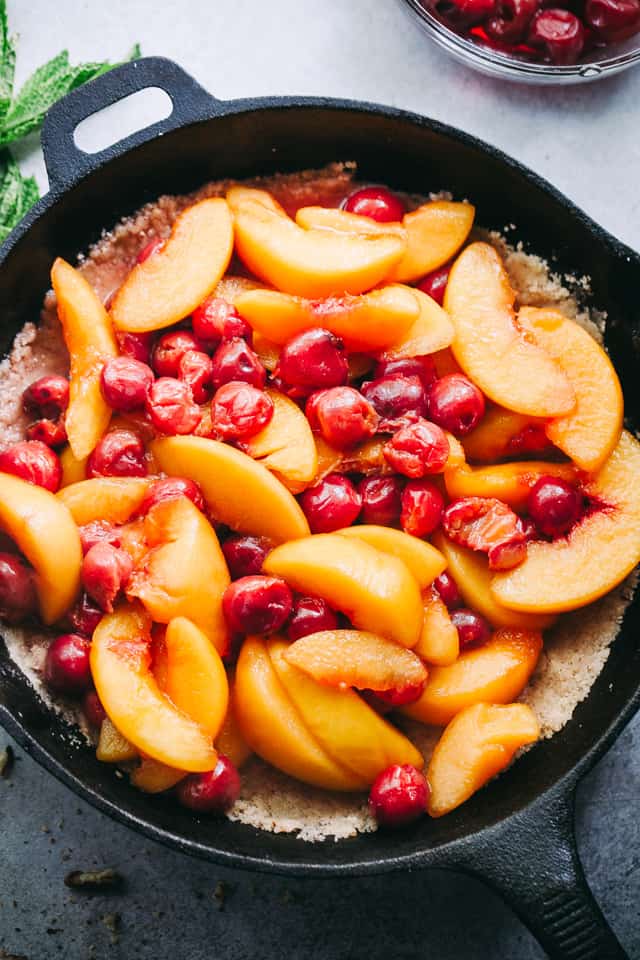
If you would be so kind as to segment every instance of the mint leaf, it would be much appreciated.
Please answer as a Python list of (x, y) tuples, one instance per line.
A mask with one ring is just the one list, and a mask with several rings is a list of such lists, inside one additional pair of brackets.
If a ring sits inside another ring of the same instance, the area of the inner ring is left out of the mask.
[(14, 43), (8, 32), (8, 26), (6, 6), (5, 0), (0, 0), (0, 124), (4, 120), (11, 101), (13, 87), (15, 60), (15, 48)]
[(18, 165), (7, 149), (0, 153), (0, 241), (4, 241), (11, 231), (39, 197), (38, 187), (33, 177), (23, 178)]

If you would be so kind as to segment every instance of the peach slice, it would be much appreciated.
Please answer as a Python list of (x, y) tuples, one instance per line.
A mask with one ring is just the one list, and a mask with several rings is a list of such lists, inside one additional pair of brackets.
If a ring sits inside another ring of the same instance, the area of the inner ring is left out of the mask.
[(465, 466), (445, 471), (445, 484), (449, 498), (453, 499), (473, 496), (499, 499), (517, 511), (525, 511), (530, 491), (539, 479), (545, 475), (560, 478), (576, 486), (580, 479), (580, 471), (572, 464), (537, 461), (522, 461), (475, 468)]
[(565, 417), (554, 419), (547, 425), (546, 432), (549, 440), (584, 470), (591, 472), (599, 470), (611, 454), (618, 442), (623, 424), (623, 396), (618, 376), (607, 354), (591, 335), (582, 327), (557, 311), (523, 307), (518, 314), (518, 323), (531, 333), (536, 341), (563, 369), (575, 390), (577, 402), (575, 410)]
[(422, 632), (417, 645), (413, 648), (415, 653), (428, 663), (438, 666), (449, 666), (459, 657), (459, 637), (457, 629), (452, 622), (447, 608), (435, 588), (431, 586), (423, 592), (423, 604), (424, 612)]
[(319, 534), (283, 544), (272, 551), (265, 560), (263, 568), (266, 573), (284, 578), (297, 592), (323, 597), (334, 607), (346, 613), (357, 628), (377, 633), (406, 647), (414, 647), (420, 635), (423, 614), (420, 591), (416, 580), (402, 561), (355, 538), (332, 534)]
[(211, 198), (197, 202), (183, 211), (174, 223), (171, 234), (164, 247), (153, 256), (134, 267), (117, 293), (111, 308), (113, 323), (120, 330), (138, 333), (162, 329), (180, 321), (191, 313), (215, 288), (228, 266), (233, 250), (233, 226), (231, 213), (225, 199)]
[(251, 749), (263, 759), (278, 769), (301, 781), (322, 788), (348, 792), (365, 789), (367, 785), (366, 780), (332, 758), (309, 731), (278, 677), (262, 637), (248, 637), (243, 644), (237, 664), (234, 694), (234, 709), (242, 735)]
[(318, 461), (315, 442), (308, 420), (296, 403), (278, 391), (270, 388), (267, 392), (273, 403), (273, 415), (269, 424), (247, 442), (244, 447), (246, 453), (273, 472), (289, 489), (298, 492), (313, 481), (317, 471)]
[(86, 479), (86, 467), (88, 456), (78, 460), (74, 455), (70, 446), (66, 445), (59, 454), (60, 463), (62, 468), (62, 474), (60, 487), (63, 488)]
[(171, 789), (187, 775), (186, 771), (174, 768), (147, 757), (141, 757), (139, 763), (130, 774), (130, 783), (141, 791), (151, 794), (161, 793)]
[(492, 463), (505, 457), (520, 453), (514, 442), (525, 431), (533, 429), (539, 433), (545, 428), (546, 420), (539, 418), (535, 418), (496, 406), (488, 409), (476, 428), (463, 438), (462, 442), (467, 458), (473, 462), (484, 463)]
[(605, 465), (582, 489), (586, 496), (592, 500), (595, 509), (587, 514), (567, 536), (549, 543), (538, 541), (529, 544), (526, 558), (519, 568), (495, 576), (491, 584), (491, 594), (497, 602), (514, 610), (544, 613), (556, 613), (571, 610), (596, 600), (621, 582), (640, 560), (640, 444), (629, 432), (623, 431), (619, 443)]
[(207, 637), (193, 622), (183, 617), (176, 617), (168, 623), (165, 638), (167, 657), (167, 679), (165, 692), (176, 707), (196, 722), (210, 739), (215, 739), (221, 729), (228, 707), (228, 684), (225, 669), (219, 654)]
[(202, 630), (218, 651), (223, 653), (227, 650), (229, 636), (222, 610), (222, 596), (230, 581), (228, 569), (215, 532), (203, 513), (186, 496), (173, 500), (160, 502), (151, 508), (144, 521), (145, 536), (150, 549), (133, 572), (127, 586), (127, 596), (139, 598), (156, 623), (168, 623), (176, 617), (186, 617)]
[(378, 237), (391, 235), (399, 237), (406, 244), (408, 240), (407, 229), (399, 222), (392, 222), (380, 223), (370, 218), (351, 213), (342, 209), (317, 206), (300, 207), (296, 212), (295, 217), (296, 223), (305, 230), (325, 230), (340, 234), (370, 237)]
[(216, 762), (216, 753), (209, 739), (196, 723), (178, 710), (160, 691), (150, 670), (149, 639), (150, 619), (138, 606), (122, 606), (112, 613), (104, 616), (94, 632), (91, 648), (91, 670), (99, 697), (110, 719), (124, 737), (139, 751), (159, 762), (191, 772), (201, 772), (213, 769)]
[(406, 288), (411, 290), (418, 303), (419, 309), (419, 314), (406, 332), (382, 352), (382, 359), (390, 359), (411, 357), (435, 353), (449, 347), (453, 340), (454, 329), (450, 319), (445, 311), (429, 296), (416, 288)]
[(254, 331), (253, 336), (253, 348), (265, 368), (272, 374), (278, 364), (280, 352), (280, 346), (259, 333)]
[(398, 285), (381, 288), (359, 296), (341, 295), (322, 300), (312, 300), (271, 290), (254, 290), (237, 297), (236, 308), (253, 329), (272, 342), (281, 345), (303, 331), (317, 327), (328, 329), (343, 340), (347, 349), (354, 351), (377, 351), (394, 343), (410, 328), (419, 315), (418, 301), (412, 289)]
[(238, 769), (246, 762), (253, 752), (243, 737), (238, 721), (234, 704), (234, 693), (230, 699), (228, 709), (222, 726), (216, 738), (215, 744), (218, 752), (227, 756)]
[(314, 441), (316, 446), (317, 462), (317, 467), (314, 482), (318, 482), (330, 473), (339, 470), (343, 460), (343, 453), (330, 446), (320, 434), (314, 434)]
[(96, 756), (99, 761), (114, 764), (127, 762), (135, 759), (139, 755), (136, 749), (119, 731), (107, 716), (101, 725), (98, 743), (96, 751)]
[(570, 413), (576, 405), (575, 392), (568, 378), (559, 365), (523, 331), (517, 326), (514, 310), (515, 294), (510, 285), (506, 271), (498, 253), (487, 243), (473, 243), (463, 251), (452, 267), (445, 295), (445, 307), (451, 318), (455, 332), (452, 348), (455, 358), (465, 372), (492, 401), (517, 412), (539, 417), (555, 417)]
[(366, 704), (355, 692), (349, 689), (338, 689), (318, 682), (288, 662), (286, 658), (288, 643), (273, 637), (267, 641), (268, 653), (277, 676), (311, 734), (329, 754), (370, 785), (379, 773), (389, 765), (409, 763), (421, 769), (424, 761), (420, 753), (407, 738)]
[(423, 591), (430, 583), (446, 569), (446, 561), (443, 555), (429, 543), (390, 527), (364, 524), (341, 529), (335, 532), (339, 535), (359, 539), (381, 551), (396, 557), (404, 562)]
[(177, 436), (157, 440), (150, 446), (161, 470), (171, 476), (187, 477), (199, 484), (211, 515), (236, 531), (265, 537), (276, 543), (309, 535), (309, 528), (304, 513), (290, 492), (267, 468), (240, 451), (218, 441), (190, 436)]
[(343, 452), (340, 463), (339, 472), (351, 472), (362, 473), (366, 475), (377, 474), (387, 474), (393, 472), (384, 455), (384, 447), (388, 437), (375, 436), (359, 445), (355, 449)]
[(435, 666), (431, 668), (425, 689), (418, 700), (401, 708), (404, 713), (423, 723), (439, 726), (447, 725), (457, 713), (470, 706), (481, 702), (508, 703), (516, 699), (525, 687), (537, 663), (542, 647), (542, 636), (538, 632), (514, 630), (503, 628), (494, 633), (488, 642), (480, 647), (463, 651), (455, 662), (448, 666)]
[(97, 477), (71, 484), (58, 492), (57, 497), (70, 511), (77, 525), (81, 526), (96, 520), (105, 520), (115, 524), (122, 524), (127, 522), (140, 506), (151, 481), (145, 478), (123, 477)]
[(235, 305), (237, 298), (244, 293), (257, 289), (264, 289), (264, 284), (252, 278), (227, 274), (221, 278), (214, 290), (213, 295), (221, 298)]
[(320, 683), (341, 688), (354, 687), (360, 690), (368, 689), (376, 691), (401, 691), (408, 687), (418, 687), (426, 681), (427, 671), (419, 657), (415, 653), (373, 633), (350, 630), (330, 630), (306, 635), (288, 647), (284, 654), (286, 661)]
[(65, 417), (65, 427), (74, 457), (81, 460), (90, 454), (107, 429), (111, 416), (111, 411), (103, 397), (100, 382), (102, 369), (106, 360), (118, 356), (118, 348), (110, 319), (102, 303), (85, 278), (66, 261), (56, 258), (51, 273), (52, 286), (56, 295), (58, 313), (65, 341), (70, 357), (70, 398)]
[(486, 556), (454, 543), (440, 531), (433, 535), (434, 543), (446, 558), (448, 571), (456, 582), (466, 605), (480, 613), (495, 627), (507, 627), (526, 630), (544, 630), (552, 624), (555, 618), (547, 614), (529, 613), (512, 610), (497, 602), (491, 591), (493, 574), (489, 569)]
[(51, 492), (12, 475), (0, 473), (0, 528), (14, 541), (35, 570), (35, 581), (41, 617), (47, 625), (59, 620), (73, 604), (79, 591), (82, 556), (79, 534), (73, 518), (67, 507)]
[[(450, 348), (444, 348), (434, 353), (432, 357), (436, 372), (437, 377), (440, 378), (452, 373), (461, 373), (462, 371), (453, 354)], [(481, 422), (484, 422), (484, 417)]]
[(456, 808), (510, 764), (517, 750), (536, 741), (540, 734), (539, 724), (531, 708), (523, 704), (498, 705), (483, 703), (467, 708), (450, 722), (436, 746), (427, 769), (427, 776), (431, 789), (427, 810), (431, 817), (440, 817)]
[(286, 218), (287, 215), (284, 209), (272, 195), (272, 194), (265, 190), (247, 187), (242, 185), (236, 185), (227, 190), (226, 195), (227, 202), (233, 214), (247, 201), (257, 203), (265, 208)]

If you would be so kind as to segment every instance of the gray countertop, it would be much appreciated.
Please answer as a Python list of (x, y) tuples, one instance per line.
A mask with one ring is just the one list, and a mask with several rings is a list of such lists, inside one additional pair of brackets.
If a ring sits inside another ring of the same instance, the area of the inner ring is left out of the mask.
[[(292, 880), (241, 873), (194, 861), (142, 839), (79, 801), (16, 748), (17, 760), (11, 779), (0, 781), (0, 952), (40, 960), (63, 954), (69, 960), (137, 957), (141, 960), (260, 957), (329, 960), (367, 956), (372, 960), (429, 957), (447, 960), (536, 960), (544, 955), (512, 913), (480, 883), (454, 874), (394, 875), (363, 880)], [(57, 0), (9, 0), (10, 25), (19, 34), (18, 81), (65, 46), (74, 60), (122, 57), (138, 39), (145, 54), (163, 54), (176, 60), (220, 98), (273, 94), (321, 94), (376, 100), (427, 114), (484, 138), (541, 173), (622, 240), (640, 248), (640, 69), (598, 84), (559, 90), (520, 87), (486, 79), (457, 65), (429, 43), (393, 0), (273, 0), (259, 3), (254, 0), (183, 0), (179, 5), (156, 0)], [(586, 874), (606, 914), (632, 958), (640, 958), (640, 828), (635, 808), (640, 788), (640, 720), (636, 719), (579, 789), (577, 831)], [(84, 896), (65, 887), (62, 878), (71, 868), (114, 866), (126, 876), (125, 891), (107, 896)], [(87, 143), (116, 139), (133, 115), (108, 113), (86, 130)], [(29, 142), (19, 151), (22, 160), (47, 186), (36, 143)], [(154, 120), (158, 100), (136, 105), (137, 115)], [(0, 750), (9, 740), (0, 730)]]

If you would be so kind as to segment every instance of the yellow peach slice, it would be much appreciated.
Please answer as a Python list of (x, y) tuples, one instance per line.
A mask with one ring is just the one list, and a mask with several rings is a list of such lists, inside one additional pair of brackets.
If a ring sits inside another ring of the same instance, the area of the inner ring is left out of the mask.
[(35, 570), (35, 582), (41, 617), (46, 625), (53, 623), (62, 617), (73, 604), (79, 591), (82, 554), (77, 527), (68, 508), (51, 492), (12, 475), (0, 473), (0, 527), (17, 545)]
[(456, 254), (468, 237), (474, 221), (475, 209), (471, 204), (446, 201), (432, 201), (403, 216), (403, 225), (407, 231), (408, 239), (407, 250), (399, 264), (395, 267), (390, 276), (394, 281), (409, 282), (414, 281), (443, 265)]
[(187, 775), (186, 771), (177, 769), (147, 757), (141, 757), (139, 763), (130, 774), (130, 783), (141, 791), (151, 794), (162, 793), (172, 788)]
[(423, 614), (420, 591), (416, 580), (402, 561), (357, 539), (336, 534), (319, 534), (287, 543), (275, 548), (266, 558), (263, 568), (266, 573), (284, 578), (297, 592), (323, 597), (334, 607), (346, 613), (357, 628), (377, 633), (406, 647), (414, 647), (420, 635)]
[(70, 446), (76, 459), (81, 460), (90, 454), (107, 429), (111, 416), (111, 411), (102, 394), (100, 380), (105, 361), (118, 355), (118, 348), (110, 319), (102, 303), (85, 278), (66, 261), (56, 258), (51, 273), (52, 286), (56, 295), (58, 314), (70, 359), (70, 398), (65, 417), (65, 425)]
[(71, 484), (58, 492), (57, 497), (70, 511), (77, 525), (81, 526), (96, 520), (105, 520), (115, 524), (124, 524), (135, 513), (141, 504), (151, 481), (145, 478), (123, 477), (97, 477)]
[(267, 641), (268, 653), (279, 680), (297, 709), (309, 731), (329, 754), (370, 785), (379, 773), (389, 765), (409, 763), (421, 769), (424, 762), (420, 753), (407, 738), (366, 704), (355, 692), (349, 689), (338, 689), (318, 682), (288, 662), (285, 655), (289, 648), (287, 643), (276, 638)]
[(404, 713), (423, 723), (440, 726), (446, 725), (459, 712), (469, 706), (480, 702), (507, 703), (516, 699), (523, 690), (537, 663), (542, 647), (542, 637), (540, 633), (502, 628), (494, 633), (488, 642), (480, 647), (463, 651), (455, 662), (448, 666), (435, 666), (431, 668), (425, 689), (418, 700), (401, 708)]
[(225, 669), (219, 654), (207, 637), (193, 622), (183, 617), (176, 617), (168, 623), (165, 638), (167, 657), (167, 679), (165, 692), (176, 707), (196, 722), (203, 731), (212, 739), (216, 738), (223, 724), (228, 705), (228, 684)]
[(216, 753), (209, 739), (196, 723), (178, 710), (160, 691), (150, 670), (149, 639), (150, 619), (139, 608), (123, 606), (102, 618), (93, 635), (90, 658), (92, 674), (98, 695), (112, 723), (137, 750), (162, 763), (191, 772), (201, 772), (213, 769), (216, 762)]
[(449, 445), (449, 455), (445, 464), (445, 471), (453, 471), (466, 465), (466, 458), (464, 449), (460, 441), (446, 430), (444, 432)]
[(393, 234), (377, 237), (342, 235), (323, 230), (303, 230), (294, 221), (250, 199), (239, 204), (234, 212), (236, 250), (241, 259), (256, 276), (282, 291), (304, 297), (326, 297), (344, 293), (359, 294), (374, 287), (385, 279), (404, 254), (407, 243)]
[(486, 556), (454, 543), (441, 532), (437, 531), (433, 537), (434, 543), (444, 556), (447, 562), (447, 569), (456, 582), (465, 604), (480, 613), (495, 627), (509, 627), (526, 630), (544, 630), (552, 624), (555, 618), (549, 614), (527, 613), (510, 609), (497, 602), (491, 591), (493, 573), (489, 569)]
[(399, 222), (380, 223), (370, 218), (351, 213), (342, 209), (317, 206), (300, 207), (296, 212), (295, 217), (296, 223), (306, 230), (325, 230), (340, 234), (374, 237), (393, 235), (398, 237), (407, 243), (408, 237), (406, 228)]
[(496, 498), (507, 504), (517, 511), (526, 511), (529, 494), (532, 488), (542, 476), (557, 477), (577, 486), (581, 476), (580, 471), (572, 464), (537, 461), (522, 461), (475, 468), (465, 466), (452, 470), (445, 470), (445, 484), (449, 498), (475, 497)]
[(410, 328), (419, 315), (418, 301), (412, 289), (398, 285), (381, 288), (360, 296), (342, 295), (322, 300), (314, 300), (270, 290), (252, 290), (237, 298), (236, 309), (255, 331), (274, 343), (283, 344), (298, 334), (312, 328), (321, 327), (329, 330), (341, 338), (348, 350), (370, 352), (380, 350), (393, 344)]
[(449, 347), (453, 340), (454, 328), (448, 315), (437, 302), (426, 294), (416, 288), (411, 288), (412, 292), (418, 303), (419, 309), (418, 315), (412, 324), (404, 334), (387, 348), (382, 351), (381, 359), (391, 359), (411, 357), (435, 353)]
[(339, 470), (343, 457), (342, 452), (337, 450), (329, 445), (320, 434), (314, 434), (314, 441), (316, 446), (317, 462), (317, 467), (314, 482), (318, 482), (330, 473)]
[(62, 468), (62, 474), (60, 487), (63, 488), (86, 479), (86, 467), (88, 456), (78, 460), (74, 455), (70, 446), (66, 445), (59, 454), (60, 463)]
[(278, 769), (301, 781), (322, 788), (348, 792), (365, 789), (367, 785), (366, 780), (332, 758), (320, 745), (307, 728), (298, 710), (291, 700), (276, 673), (263, 638), (249, 636), (243, 644), (237, 664), (234, 694), (234, 707), (239, 727), (246, 742), (255, 753)]
[(107, 716), (101, 725), (98, 743), (96, 751), (96, 756), (99, 761), (114, 764), (127, 762), (134, 759), (139, 755), (136, 749), (119, 731)]
[[(440, 378), (452, 373), (461, 373), (462, 371), (453, 354), (449, 347), (437, 351), (431, 356), (434, 364), (437, 377)], [(481, 423), (485, 422), (483, 417)]]
[(384, 447), (388, 438), (383, 436), (376, 436), (364, 442), (352, 450), (343, 452), (338, 472), (355, 472), (367, 475), (376, 474), (387, 474), (393, 472), (384, 455)]
[(144, 332), (162, 329), (179, 321), (190, 314), (215, 288), (228, 266), (233, 249), (233, 227), (231, 213), (225, 199), (209, 198), (198, 202), (187, 208), (175, 221), (171, 234), (163, 248), (152, 257), (134, 267), (117, 293), (111, 308), (113, 323), (118, 329), (131, 332)]
[(461, 440), (467, 457), (470, 461), (480, 463), (492, 463), (518, 451), (511, 447), (512, 440), (524, 431), (530, 428), (543, 429), (546, 423), (545, 419), (535, 418), (496, 406), (488, 409), (476, 428)]
[(523, 328), (531, 333), (536, 341), (564, 370), (576, 393), (576, 409), (566, 416), (552, 420), (545, 429), (549, 440), (584, 470), (591, 472), (599, 470), (617, 445), (623, 425), (623, 395), (617, 374), (606, 352), (583, 327), (554, 310), (542, 310), (525, 306), (518, 314), (518, 321)]
[(261, 334), (254, 331), (253, 336), (253, 348), (265, 368), (272, 373), (277, 366), (279, 360), (280, 350), (280, 345), (268, 339)]
[(289, 489), (298, 492), (314, 480), (317, 470), (318, 462), (316, 446), (308, 420), (295, 402), (276, 390), (270, 389), (266, 391), (273, 403), (273, 416), (269, 423), (257, 434), (247, 441), (244, 447), (246, 453), (274, 473)]
[(450, 617), (446, 606), (435, 588), (432, 586), (423, 592), (423, 604), (424, 612), (422, 632), (418, 643), (413, 649), (415, 653), (428, 663), (438, 666), (449, 666), (459, 657), (459, 637), (458, 632)]
[(492, 401), (517, 412), (539, 417), (554, 417), (570, 413), (577, 404), (574, 389), (560, 366), (517, 325), (514, 310), (515, 295), (500, 257), (493, 247), (485, 243), (473, 243), (463, 251), (452, 267), (445, 295), (445, 308), (452, 320), (455, 332), (452, 348), (455, 358), (464, 371)]
[(341, 529), (336, 531), (338, 535), (359, 539), (370, 545), (403, 561), (418, 583), (422, 591), (446, 569), (446, 561), (443, 555), (429, 543), (390, 527), (364, 524)]
[(263, 206), (271, 211), (279, 214), (283, 217), (287, 217), (285, 210), (268, 191), (260, 189), (247, 187), (242, 185), (236, 185), (227, 190), (226, 195), (226, 200), (230, 208), (234, 213), (247, 201), (253, 202)]
[(455, 717), (447, 727), (435, 748), (427, 769), (427, 778), (431, 788), (427, 809), (431, 817), (441, 817), (456, 808), (510, 764), (517, 750), (536, 741), (540, 734), (539, 724), (531, 708), (523, 704), (496, 705), (483, 703), (468, 708)]
[(359, 690), (390, 691), (401, 691), (408, 687), (419, 687), (426, 681), (427, 671), (419, 657), (415, 653), (373, 633), (350, 630), (329, 630), (307, 635), (292, 644), (284, 653), (285, 660), (318, 682), (341, 688), (354, 687)]
[(161, 438), (151, 445), (152, 451), (162, 471), (171, 476), (187, 477), (199, 484), (210, 512), (217, 520), (240, 532), (263, 536), (277, 543), (309, 535), (309, 528), (305, 516), (296, 500), (281, 482), (264, 466), (240, 451), (218, 441), (190, 436)]
[(234, 694), (232, 694), (223, 724), (216, 738), (215, 745), (218, 752), (228, 757), (239, 770), (251, 755), (252, 751), (243, 736), (238, 721), (234, 704)]
[(595, 503), (595, 509), (582, 519), (567, 537), (550, 542), (535, 541), (529, 544), (526, 558), (520, 567), (493, 577), (490, 593), (497, 602), (514, 610), (547, 613), (556, 613), (571, 610), (596, 600), (621, 582), (640, 560), (640, 444), (630, 433), (623, 431), (618, 445), (604, 467), (581, 489)]
[(213, 295), (223, 299), (234, 305), (238, 297), (247, 292), (257, 289), (264, 289), (264, 284), (251, 278), (227, 274), (220, 279), (213, 292)]

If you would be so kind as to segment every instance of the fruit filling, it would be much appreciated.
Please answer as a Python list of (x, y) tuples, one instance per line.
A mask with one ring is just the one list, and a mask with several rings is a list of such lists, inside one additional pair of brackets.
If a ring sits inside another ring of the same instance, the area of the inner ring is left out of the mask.
[[(640, 444), (624, 429), (621, 387), (603, 348), (577, 322), (550, 308), (519, 307), (500, 251), (472, 233), (473, 206), (436, 198), (423, 203), (381, 185), (314, 189), (303, 175), (288, 191), (231, 185), (226, 195), (184, 201), (168, 235), (137, 237), (114, 290), (93, 287), (85, 270), (56, 259), (51, 271), (57, 314), (69, 356), (67, 375), (51, 369), (25, 386), (23, 435), (0, 450), (0, 614), (6, 623), (44, 632), (49, 640), (42, 676), (52, 692), (77, 705), (98, 745), (98, 759), (121, 766), (137, 789), (170, 795), (195, 816), (234, 814), (251, 754), (309, 789), (368, 795), (368, 811), (381, 827), (394, 828), (454, 811), (539, 737), (541, 727), (531, 706), (519, 701), (541, 657), (546, 631), (558, 616), (601, 598), (624, 580), (640, 559)], [(574, 56), (583, 39), (563, 10), (563, 31), (536, 3), (446, 5), (461, 24), (480, 25), (500, 43), (530, 42), (558, 62)], [(601, 37), (628, 30), (628, 15), (591, 0), (587, 16)], [(416, 724), (439, 731), (435, 750), (421, 749)]]

